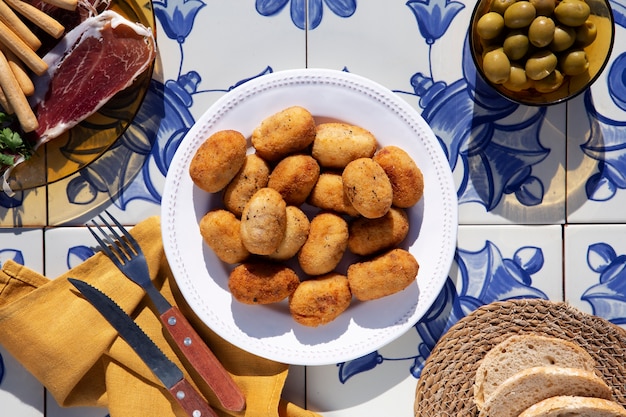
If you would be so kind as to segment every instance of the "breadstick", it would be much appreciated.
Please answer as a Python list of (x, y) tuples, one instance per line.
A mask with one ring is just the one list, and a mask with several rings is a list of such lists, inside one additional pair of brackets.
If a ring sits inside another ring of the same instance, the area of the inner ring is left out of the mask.
[(23, 92), (27, 96), (34, 94), (34, 85), (29, 75), (26, 71), (21, 61), (17, 56), (4, 45), (0, 43), (0, 51), (5, 54), (5, 56), (13, 73), (17, 80)]
[(6, 114), (14, 114), (13, 108), (12, 107), (8, 101), (1, 87), (0, 88), (0, 106)]
[(26, 132), (30, 132), (36, 130), (39, 125), (36, 117), (11, 70), (4, 54), (0, 51), (0, 86), (3, 90), (8, 102), (12, 106), (15, 113), (22, 128)]
[(4, 24), (15, 32), (31, 49), (36, 50), (41, 46), (41, 41), (36, 36), (24, 23), (3, 0), (0, 0), (0, 19)]
[(77, 5), (77, 0), (45, 0), (43, 1), (47, 3), (63, 9), (72, 11), (76, 9)]
[(63, 25), (49, 15), (37, 8), (21, 0), (5, 0), (8, 5), (20, 14), (50, 35), (57, 39), (63, 35), (65, 29)]
[(9, 28), (5, 24), (0, 21), (0, 43), (4, 44), (9, 49), (33, 71), (38, 75), (42, 75), (47, 70), (48, 66), (30, 47)]

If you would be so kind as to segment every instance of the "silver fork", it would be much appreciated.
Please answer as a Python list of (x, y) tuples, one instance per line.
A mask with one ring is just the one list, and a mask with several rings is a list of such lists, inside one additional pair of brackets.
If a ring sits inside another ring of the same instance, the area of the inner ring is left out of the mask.
[[(177, 307), (170, 304), (156, 288), (151, 281), (147, 261), (138, 243), (133, 237), (109, 212), (105, 211), (112, 222), (118, 228), (122, 235), (101, 215), (97, 216), (105, 227), (101, 227), (94, 219), (88, 229), (99, 244), (104, 253), (125, 276), (143, 288), (156, 308), (164, 328), (174, 341), (188, 363), (211, 388), (224, 408), (234, 411), (241, 411), (245, 406), (245, 397), (230, 375), (193, 328)], [(94, 228), (98, 230), (99, 234), (95, 232)]]

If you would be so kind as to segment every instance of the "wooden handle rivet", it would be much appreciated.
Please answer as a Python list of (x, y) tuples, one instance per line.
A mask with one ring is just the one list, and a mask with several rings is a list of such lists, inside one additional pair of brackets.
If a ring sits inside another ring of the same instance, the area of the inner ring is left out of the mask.
[(184, 340), (184, 344), (185, 346), (189, 346), (193, 343), (192, 342), (191, 338), (187, 337)]
[(179, 400), (181, 400), (185, 398), (185, 392), (181, 390), (182, 391), (177, 391), (176, 396)]
[(200, 417), (202, 416), (202, 412), (198, 410), (194, 410), (192, 414), (193, 416), (194, 417)]
[(175, 317), (171, 317), (169, 318), (168, 319), (168, 324), (172, 326), (176, 325), (177, 321)]

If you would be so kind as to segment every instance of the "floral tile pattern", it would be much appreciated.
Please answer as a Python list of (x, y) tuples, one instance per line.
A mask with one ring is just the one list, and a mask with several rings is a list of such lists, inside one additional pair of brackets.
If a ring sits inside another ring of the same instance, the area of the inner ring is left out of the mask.
[(412, 400), (416, 383), (424, 363), (439, 337), (454, 323), (479, 306), (495, 301), (526, 297), (562, 300), (563, 288), (561, 227), (557, 225), (549, 226), (470, 226), (460, 225), (459, 230), (457, 254), (447, 282), (440, 296), (424, 319), (417, 323), (412, 330), (378, 351), (364, 357), (334, 366), (310, 367), (307, 371), (307, 402), (310, 408), (322, 412), (324, 416), (373, 415), (383, 415), (389, 411), (390, 404), (394, 404), (394, 415), (412, 417)]
[(615, 43), (610, 61), (600, 78), (588, 92), (568, 106), (568, 221), (574, 223), (624, 222), (626, 215), (621, 208), (626, 200), (625, 191), (623, 158), (624, 150), (623, 130), (626, 125), (626, 88), (623, 75), (626, 70), (626, 46), (623, 41), (626, 30), (626, 15), (624, 1), (611, 1), (615, 20)]
[[(623, 74), (626, 68), (626, 1), (611, 0), (616, 22), (616, 41), (609, 66), (590, 90), (566, 104), (542, 108), (515, 105), (494, 94), (478, 76), (468, 52), (467, 31), (474, 0), (399, 0), (358, 2), (354, 0), (260, 0), (241, 2), (194, 0), (154, 0), (144, 5), (153, 9), (160, 52), (146, 98), (131, 127), (105, 156), (71, 179), (13, 196), (0, 195), (0, 252), (0, 262), (12, 258), (54, 278), (93, 254), (93, 242), (84, 225), (106, 207), (127, 226), (159, 212), (165, 177), (174, 152), (193, 123), (223, 94), (252, 78), (284, 69), (322, 67), (358, 73), (386, 86), (412, 105), (431, 126), (448, 158), (457, 186), (460, 223), (456, 256), (444, 288), (427, 315), (408, 332), (385, 347), (353, 361), (322, 367), (294, 367), (287, 381), (285, 397), (326, 417), (393, 415), (411, 417), (414, 392), (422, 367), (438, 339), (451, 325), (477, 307), (493, 301), (525, 297), (565, 300), (583, 310), (625, 325), (623, 278), (626, 187), (623, 162), (626, 91)], [(106, 409), (62, 409), (49, 396), (43, 409), (44, 389), (0, 349), (0, 403), (16, 416), (106, 417)], [(13, 227), (47, 227), (46, 231)]]
[(565, 230), (565, 273), (568, 278), (565, 282), (565, 298), (569, 303), (583, 311), (603, 317), (618, 325), (626, 325), (626, 312), (624, 308), (626, 301), (626, 292), (624, 276), (624, 269), (626, 257), (626, 245), (624, 239), (626, 235), (626, 226), (622, 224), (602, 225), (568, 225)]

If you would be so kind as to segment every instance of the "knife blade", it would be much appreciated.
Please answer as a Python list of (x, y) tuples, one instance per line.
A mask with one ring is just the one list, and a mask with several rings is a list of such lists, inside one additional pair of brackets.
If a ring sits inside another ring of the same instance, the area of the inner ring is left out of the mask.
[[(128, 279), (143, 288), (155, 307), (164, 329), (178, 348), (177, 353), (185, 365), (191, 367), (211, 389), (223, 407), (232, 411), (242, 411), (246, 404), (245, 396), (232, 377), (179, 309), (171, 304), (152, 283), (148, 264), (139, 244), (118, 220), (107, 211), (105, 211), (109, 218), (122, 233), (123, 237), (118, 234), (105, 218), (101, 214), (99, 218), (115, 238), (116, 245), (108, 237), (104, 238), (100, 236), (89, 227), (89, 230), (100, 245), (102, 250)], [(102, 236), (107, 236), (106, 231), (100, 226), (94, 223), (94, 227), (99, 230)]]
[(137, 325), (133, 319), (106, 294), (86, 282), (72, 278), (68, 278), (69, 282), (90, 302), (117, 331), (120, 335), (131, 347), (164, 385), (178, 403), (190, 417), (219, 417), (206, 401), (194, 388), (186, 378), (180, 368), (169, 359), (141, 328)]

